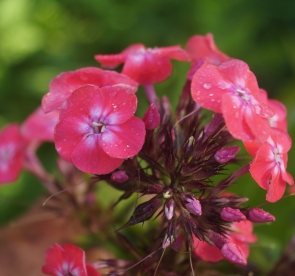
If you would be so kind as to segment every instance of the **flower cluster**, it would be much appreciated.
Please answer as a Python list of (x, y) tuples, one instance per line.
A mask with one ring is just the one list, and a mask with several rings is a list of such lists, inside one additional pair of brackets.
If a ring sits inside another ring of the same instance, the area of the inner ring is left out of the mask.
[[(287, 132), (286, 109), (282, 103), (268, 98), (266, 91), (259, 88), (255, 75), (244, 61), (231, 58), (217, 49), (211, 34), (192, 36), (184, 49), (177, 46), (150, 49), (141, 44), (132, 45), (119, 54), (107, 55), (96, 55), (95, 59), (105, 68), (114, 68), (123, 63), (122, 73), (90, 67), (60, 74), (51, 81), (48, 94), (43, 97), (42, 106), (27, 119), (20, 128), (14, 123), (0, 132), (0, 183), (14, 181), (23, 167), (31, 171), (56, 191), (61, 190), (61, 185), (45, 172), (35, 153), (41, 142), (54, 141), (57, 152), (67, 165), (59, 160), (59, 169), (69, 180), (74, 168), (67, 169), (71, 163), (80, 171), (93, 175), (92, 181), (96, 182), (103, 181), (124, 193), (119, 200), (127, 199), (134, 194), (140, 194), (143, 200), (134, 210), (131, 216), (121, 229), (156, 218), (158, 230), (154, 232), (149, 246), (143, 248), (150, 258), (142, 259), (145, 265), (138, 267), (138, 272), (148, 276), (158, 269), (165, 275), (169, 275), (169, 265), (157, 265), (156, 252), (170, 248), (176, 251), (185, 249), (196, 262), (200, 259), (215, 262), (225, 259), (235, 265), (247, 265), (250, 243), (256, 242), (257, 238), (253, 233), (253, 223), (273, 222), (276, 217), (256, 206), (245, 206), (247, 198), (226, 191), (240, 177), (249, 172), (258, 185), (267, 191), (266, 200), (273, 203), (284, 195), (286, 183), (292, 185), (295, 181), (286, 170), (288, 152), (291, 147), (291, 139)], [(86, 264), (84, 251), (70, 244), (56, 245), (47, 252), (45, 265), (42, 270), (47, 275), (99, 275), (93, 266)], [(158, 98), (153, 84), (166, 80), (172, 72), (171, 59), (192, 63), (174, 113), (167, 97)], [(238, 165), (240, 147), (233, 144), (238, 140), (242, 142), (253, 160), (243, 165), (220, 181), (214, 180), (214, 176), (224, 174), (229, 164)], [(95, 267), (109, 266), (109, 275), (123, 275), (134, 263), (127, 261), (122, 263), (114, 260), (98, 262)], [(150, 105), (142, 118), (136, 117), (137, 103), (136, 93), (139, 85), (143, 85)], [(174, 275), (184, 275), (190, 266), (193, 270), (194, 265), (186, 260), (182, 266), (175, 268)], [(76, 197), (71, 197), (76, 209), (80, 208)], [(84, 202), (83, 209), (89, 203), (88, 196)], [(94, 183), (87, 188), (89, 195)], [(169, 258), (176, 261), (176, 253)]]

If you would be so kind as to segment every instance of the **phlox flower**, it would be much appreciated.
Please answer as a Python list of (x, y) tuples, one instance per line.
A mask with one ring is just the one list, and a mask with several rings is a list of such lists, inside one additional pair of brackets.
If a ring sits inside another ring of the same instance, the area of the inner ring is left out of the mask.
[(273, 112), (264, 104), (260, 102), (259, 88), (255, 76), (249, 69), (248, 65), (242, 61), (234, 59), (230, 59), (217, 66), (210, 64), (203, 64), (196, 72), (193, 77), (191, 88), (192, 97), (197, 103), (203, 107), (216, 112), (222, 113), (228, 130), (234, 138), (244, 141), (255, 141), (253, 140), (265, 141), (269, 135), (270, 129), (268, 118), (273, 116)]
[(96, 55), (95, 58), (103, 67), (108, 68), (114, 68), (123, 63), (124, 63), (122, 73), (128, 76), (140, 84), (146, 85), (150, 85), (156, 83), (161, 82), (168, 78), (171, 74), (172, 70), (172, 65), (169, 59), (175, 59), (181, 61), (188, 61), (189, 58), (185, 51), (178, 46), (174, 46), (157, 48), (147, 48), (142, 44), (135, 44), (130, 46), (118, 54), (108, 55)]
[(120, 84), (124, 84), (132, 86), (137, 87), (136, 83), (128, 77), (113, 71), (109, 71), (103, 70), (99, 68), (93, 67), (86, 67), (73, 71), (65, 72), (60, 74), (53, 79), (50, 84), (49, 88), (49, 92), (45, 94), (42, 100), (42, 107), (45, 113), (47, 113), (57, 109), (60, 109), (63, 103), (66, 99), (74, 91), (78, 88), (85, 85), (89, 84), (94, 85), (101, 87), (109, 85)]
[(133, 92), (133, 87), (125, 85), (120, 85), (106, 86), (101, 88), (91, 85), (87, 85), (77, 89), (69, 96), (61, 110), (60, 119), (55, 129), (54, 139), (56, 148), (61, 157), (67, 161), (73, 163), (76, 167), (85, 172), (95, 174), (105, 174), (109, 173), (120, 166), (126, 158), (132, 157), (138, 153), (143, 146), (145, 135), (145, 126), (142, 120), (133, 116), (137, 106), (137, 99)]
[(58, 276), (66, 276), (70, 275), (75, 276), (100, 276), (100, 274), (90, 265), (86, 263), (85, 258), (85, 252), (77, 246), (70, 244), (65, 244), (61, 246), (55, 243), (52, 248), (48, 249), (46, 253), (46, 264), (42, 268), (42, 272), (47, 275)]
[(21, 171), (23, 165), (25, 153), (26, 141), (22, 136), (20, 132), (19, 126), (16, 124), (10, 124), (3, 129), (0, 133), (0, 184), (5, 183), (11, 182), (15, 181), (18, 177)]
[(266, 199), (271, 202), (274, 202), (280, 199), (283, 195), (285, 190), (286, 182), (291, 185), (295, 183), (291, 175), (286, 171), (287, 161), (287, 153), (291, 147), (291, 139), (287, 133), (281, 130), (274, 128), (272, 128), (270, 135), (267, 140), (263, 143), (261, 145), (257, 151), (254, 159), (250, 167), (250, 171), (251, 175), (258, 184), (261, 187), (267, 191)]

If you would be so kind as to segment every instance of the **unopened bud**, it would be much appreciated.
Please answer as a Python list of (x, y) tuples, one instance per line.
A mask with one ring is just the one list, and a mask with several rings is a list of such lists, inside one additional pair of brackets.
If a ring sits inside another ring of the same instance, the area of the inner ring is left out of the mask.
[(174, 241), (174, 237), (173, 236), (169, 236), (168, 238), (167, 234), (166, 234), (163, 241), (162, 246), (163, 249), (165, 249), (171, 245)]
[(198, 216), (202, 215), (202, 207), (199, 200), (198, 200), (192, 195), (188, 194), (184, 196), (185, 205), (188, 211), (193, 214)]
[(276, 218), (274, 216), (267, 212), (262, 209), (258, 208), (252, 208), (254, 209), (250, 209), (248, 213), (248, 219), (253, 222), (270, 222), (275, 221)]
[(145, 194), (158, 194), (162, 192), (164, 188), (164, 186), (160, 184), (148, 184), (141, 192)]
[(122, 183), (126, 182), (129, 178), (125, 171), (121, 170), (123, 171), (119, 171), (115, 172), (111, 175), (111, 179), (116, 182), (121, 183)]
[(228, 146), (228, 147), (221, 149), (216, 152), (214, 156), (215, 159), (218, 163), (223, 164), (234, 158), (239, 151), (240, 149), (240, 147), (236, 146)]
[(170, 220), (171, 220), (174, 214), (175, 204), (174, 200), (172, 199), (167, 201), (166, 202), (164, 206), (164, 212), (166, 216), (167, 219)]
[(145, 124), (145, 128), (149, 130), (152, 130), (159, 126), (160, 122), (160, 113), (159, 113), (157, 105), (154, 103), (152, 103), (149, 107), (145, 113), (143, 117), (143, 121)]
[(225, 243), (221, 249), (221, 253), (224, 257), (227, 260), (232, 263), (240, 265), (246, 265), (247, 263), (247, 261), (241, 249), (233, 243)]
[(222, 209), (221, 214), (221, 218), (226, 221), (229, 222), (239, 222), (246, 219), (246, 217), (239, 209), (235, 209), (228, 207), (226, 207)]

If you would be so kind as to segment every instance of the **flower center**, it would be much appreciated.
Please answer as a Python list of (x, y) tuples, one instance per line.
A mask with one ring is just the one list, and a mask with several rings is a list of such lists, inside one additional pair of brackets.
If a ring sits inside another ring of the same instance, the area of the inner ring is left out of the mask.
[(276, 147), (273, 151), (276, 163), (280, 163), (281, 161), (281, 154), (279, 153), (277, 148)]
[(245, 101), (249, 101), (249, 97), (247, 92), (241, 89), (237, 89), (235, 90), (239, 97), (240, 97)]
[(98, 133), (96, 134), (102, 133), (104, 132), (106, 128), (105, 124), (100, 122), (94, 122), (96, 121), (92, 122), (92, 126), (93, 126), (94, 133)]

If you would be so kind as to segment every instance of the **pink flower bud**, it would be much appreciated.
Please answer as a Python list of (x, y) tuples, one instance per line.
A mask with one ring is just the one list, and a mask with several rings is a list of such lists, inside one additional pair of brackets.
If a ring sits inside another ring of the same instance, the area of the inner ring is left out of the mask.
[(248, 219), (253, 222), (270, 222), (275, 221), (275, 217), (269, 213), (263, 210), (263, 209), (258, 208), (254, 208), (250, 210), (248, 214)]
[(225, 243), (221, 249), (221, 253), (224, 257), (227, 260), (232, 263), (240, 265), (246, 265), (247, 263), (247, 261), (241, 249), (233, 243)]
[(236, 146), (229, 146), (227, 147), (217, 151), (214, 156), (215, 159), (218, 163), (223, 164), (234, 158), (239, 151), (240, 149), (240, 147)]
[(235, 209), (228, 207), (226, 207), (222, 209), (221, 216), (222, 219), (229, 222), (239, 222), (246, 219), (246, 217), (239, 209)]
[(174, 214), (175, 204), (174, 200), (171, 199), (171, 200), (166, 201), (164, 208), (164, 211), (167, 219), (170, 220), (171, 220)]
[(202, 215), (202, 207), (199, 200), (197, 200), (194, 196), (190, 195), (185, 195), (184, 197), (185, 205), (188, 211), (193, 214), (198, 216)]
[(152, 130), (159, 126), (160, 122), (160, 114), (158, 110), (158, 108), (156, 104), (152, 103), (149, 107), (145, 113), (143, 117), (143, 121), (145, 124), (145, 128), (149, 130)]
[(126, 182), (129, 178), (125, 171), (116, 171), (118, 172), (114, 172), (111, 176), (111, 179), (116, 182), (121, 183), (122, 183)]

